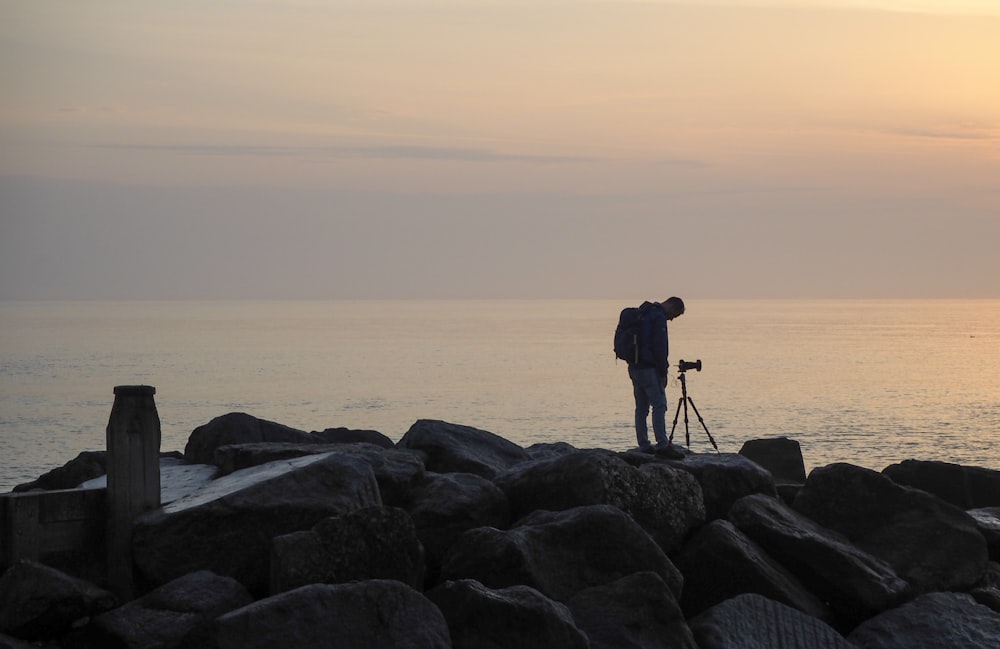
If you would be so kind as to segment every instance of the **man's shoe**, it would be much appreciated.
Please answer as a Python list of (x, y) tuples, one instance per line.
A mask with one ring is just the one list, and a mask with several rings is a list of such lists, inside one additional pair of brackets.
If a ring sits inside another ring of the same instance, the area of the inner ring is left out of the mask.
[(639, 447), (633, 450), (642, 453), (651, 454), (655, 453), (655, 448), (650, 444), (646, 444)]

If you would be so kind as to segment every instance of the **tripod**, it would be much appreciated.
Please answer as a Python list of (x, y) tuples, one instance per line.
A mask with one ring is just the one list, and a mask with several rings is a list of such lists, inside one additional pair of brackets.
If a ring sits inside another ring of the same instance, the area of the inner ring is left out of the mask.
[(684, 411), (684, 421), (686, 442), (686, 446), (690, 449), (690, 440), (688, 412), (688, 402), (694, 411), (706, 434), (713, 447), (718, 455), (719, 451), (716, 442), (709, 431), (693, 400), (687, 393), (685, 370), (683, 360), (678, 377), (681, 383), (682, 389), (682, 395), (678, 402), (669, 439), (673, 442), (674, 434), (682, 404)]

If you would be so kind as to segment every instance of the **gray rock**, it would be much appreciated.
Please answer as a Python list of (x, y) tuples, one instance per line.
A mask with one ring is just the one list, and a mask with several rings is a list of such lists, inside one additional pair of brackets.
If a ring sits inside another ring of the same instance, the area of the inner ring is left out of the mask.
[(475, 474), (488, 479), (492, 479), (513, 464), (530, 459), (523, 448), (495, 434), (472, 427), (435, 420), (422, 419), (414, 423), (399, 442), (396, 447), (422, 451), (425, 456), (425, 469), (438, 473), (462, 472)]
[(18, 560), (0, 576), (0, 631), (23, 640), (37, 640), (57, 638), (66, 633), (80, 620), (111, 609), (118, 604), (113, 594), (87, 581), (73, 577), (42, 564), (28, 560)]
[(220, 468), (221, 475), (275, 461), (307, 456), (334, 453), (346, 454), (363, 458), (370, 464), (378, 483), (383, 503), (395, 506), (404, 506), (410, 499), (414, 490), (422, 484), (425, 472), (422, 457), (418, 452), (393, 448), (387, 449), (365, 443), (340, 443), (336, 444), (316, 443), (279, 443), (229, 444), (216, 449), (215, 462)]
[(963, 510), (990, 507), (1000, 507), (1000, 471), (979, 467), (959, 465), (940, 461), (921, 461), (910, 459), (887, 467), (881, 472), (899, 485), (914, 487), (933, 494)]
[(637, 572), (607, 584), (589, 588), (579, 592), (567, 601), (577, 625), (589, 637), (591, 649), (697, 649), (693, 636), (674, 595), (661, 578), (653, 572)]
[(219, 649), (286, 649), (290, 647), (317, 649), (452, 649), (447, 623), (440, 610), (422, 594), (400, 582), (392, 580), (374, 580), (347, 584), (313, 584), (261, 600), (222, 616), (216, 621), (216, 641)]
[(198, 464), (213, 464), (216, 449), (224, 445), (266, 442), (316, 443), (317, 439), (306, 432), (277, 423), (265, 420), (243, 413), (229, 413), (213, 419), (208, 423), (198, 427), (192, 432), (185, 447), (184, 455), (190, 462)]
[(756, 594), (742, 594), (715, 606), (690, 621), (690, 626), (700, 649), (859, 649), (835, 630), (823, 622), (798, 610)]
[(967, 510), (967, 512), (973, 519), (977, 527), (987, 542), (988, 555), (991, 561), (1000, 561), (1000, 507), (990, 507)]
[(1000, 614), (976, 602), (968, 594), (936, 592), (923, 595), (900, 607), (882, 614), (862, 624), (849, 635), (848, 639), (861, 649), (940, 649), (944, 648), (979, 649), (995, 649), (1000, 646)]
[(889, 564), (859, 549), (837, 534), (802, 516), (776, 499), (761, 495), (752, 495), (739, 500), (730, 511), (730, 520), (742, 531), (788, 568), (806, 587), (829, 603), (845, 628), (851, 628), (860, 622), (905, 600), (909, 593), (907, 583), (898, 577)]
[(505, 531), (487, 527), (470, 530), (462, 535), (446, 556), (441, 575), (442, 580), (474, 579), (491, 588), (502, 588), (515, 585), (527, 585), (558, 601), (564, 601), (582, 589), (611, 582), (634, 572), (651, 571), (659, 575), (677, 596), (681, 591), (682, 577), (657, 544), (633, 519), (619, 509), (609, 505), (592, 505), (556, 512), (538, 511), (522, 520), (512, 529)]
[(806, 477), (804, 462), (799, 442), (783, 436), (781, 437), (749, 440), (744, 443), (739, 453), (766, 469), (771, 473), (776, 483), (804, 484)]
[(58, 645), (24, 641), (0, 632), (0, 649), (61, 649)]
[(689, 473), (661, 464), (652, 463), (637, 469), (616, 456), (605, 451), (579, 451), (565, 454), (557, 454), (514, 466), (496, 478), (495, 482), (507, 496), (515, 520), (536, 510), (558, 511), (586, 505), (605, 504), (615, 506), (632, 516), (657, 542), (666, 553), (675, 549), (689, 532), (703, 522), (705, 517), (700, 487)]
[(94, 619), (91, 626), (94, 639), (102, 646), (126, 647), (130, 649), (171, 649), (181, 647), (208, 647), (213, 634), (213, 621), (219, 616), (252, 603), (252, 598), (247, 590), (234, 579), (216, 575), (208, 571), (199, 571), (176, 579), (121, 607), (100, 615)]
[(327, 444), (334, 443), (364, 443), (374, 445), (384, 449), (394, 448), (395, 444), (389, 437), (377, 431), (353, 429), (339, 427), (335, 428), (328, 428), (311, 434), (318, 442)]
[(706, 520), (724, 518), (733, 503), (744, 496), (757, 493), (773, 496), (777, 494), (775, 483), (770, 472), (742, 455), (736, 454), (705, 454), (691, 453), (682, 460), (648, 460), (649, 456), (638, 453), (626, 453), (630, 462), (648, 463), (652, 462), (664, 462), (670, 466), (685, 470), (693, 475), (701, 487), (705, 511)]
[(684, 586), (680, 602), (686, 617), (690, 618), (717, 604), (743, 593), (756, 593), (799, 610), (828, 623), (833, 622), (833, 613), (826, 604), (803, 585), (799, 579), (755, 542), (728, 521), (715, 520), (702, 527), (687, 541), (681, 551), (671, 556), (672, 560), (684, 576)]
[(237, 472), (216, 480), (198, 493), (142, 515), (136, 519), (133, 538), (133, 552), (140, 574), (153, 585), (161, 585), (190, 572), (204, 569), (237, 579), (256, 596), (267, 593), (271, 541), (274, 537), (310, 528), (322, 519), (382, 503), (370, 465), (363, 459), (340, 454), (329, 454), (271, 463)]
[(915, 594), (948, 590), (968, 590), (983, 577), (988, 557), (986, 542), (972, 518), (962, 510), (924, 491), (900, 486), (885, 476), (864, 468), (842, 463), (814, 469), (794, 503), (794, 509), (820, 524), (842, 534), (860, 548), (892, 565), (898, 575), (910, 583)]
[(462, 473), (439, 474), (427, 472), (425, 483), (421, 489), (417, 490), (408, 509), (413, 519), (418, 535), (424, 547), (427, 570), (427, 584), (432, 585), (436, 583), (445, 554), (465, 531), (480, 527), (506, 528), (510, 522), (509, 505), (502, 491), (492, 482), (474, 474)]
[(378, 579), (395, 579), (419, 590), (423, 587), (424, 562), (423, 551), (410, 516), (402, 509), (386, 507), (370, 507), (322, 520), (310, 530), (274, 537), (271, 564), (271, 593), (275, 594), (313, 583), (340, 583)]
[(454, 649), (475, 649), (509, 647), (521, 649), (590, 649), (587, 637), (577, 628), (567, 607), (550, 599), (529, 586), (514, 586), (492, 590), (473, 580), (447, 581), (428, 592), (427, 596), (442, 612), (447, 622)]
[(72, 489), (85, 482), (106, 474), (106, 451), (83, 451), (75, 458), (62, 466), (51, 470), (31, 482), (18, 485), (13, 488), (12, 492), (24, 492), (38, 490)]

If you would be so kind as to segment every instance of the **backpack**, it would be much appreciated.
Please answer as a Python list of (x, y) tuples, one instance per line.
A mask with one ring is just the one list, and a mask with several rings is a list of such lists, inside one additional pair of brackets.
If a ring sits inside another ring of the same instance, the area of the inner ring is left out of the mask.
[(640, 307), (627, 307), (621, 311), (618, 324), (615, 331), (613, 345), (615, 356), (632, 364), (638, 364), (641, 351), (648, 344), (647, 338), (649, 334), (648, 327), (644, 327), (644, 318), (649, 312), (654, 303), (644, 302)]

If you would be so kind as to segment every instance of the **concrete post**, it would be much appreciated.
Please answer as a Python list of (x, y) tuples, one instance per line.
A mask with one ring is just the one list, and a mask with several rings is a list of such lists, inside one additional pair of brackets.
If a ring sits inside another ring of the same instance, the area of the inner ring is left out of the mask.
[(132, 599), (134, 594), (132, 543), (133, 518), (143, 512), (160, 506), (159, 454), (161, 438), (160, 422), (154, 401), (155, 386), (118, 386), (114, 388), (115, 399), (107, 429), (108, 580), (112, 591), (124, 602)]

